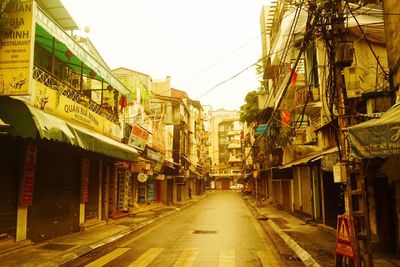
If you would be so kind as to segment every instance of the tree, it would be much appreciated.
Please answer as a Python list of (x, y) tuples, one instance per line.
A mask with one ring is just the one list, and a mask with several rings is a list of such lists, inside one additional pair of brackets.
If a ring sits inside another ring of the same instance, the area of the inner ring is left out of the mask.
[(251, 91), (245, 96), (245, 100), (246, 104), (243, 105), (240, 109), (240, 121), (242, 122), (246, 122), (249, 124), (253, 123), (251, 122), (256, 122), (259, 114), (258, 101), (258, 95), (257, 91)]

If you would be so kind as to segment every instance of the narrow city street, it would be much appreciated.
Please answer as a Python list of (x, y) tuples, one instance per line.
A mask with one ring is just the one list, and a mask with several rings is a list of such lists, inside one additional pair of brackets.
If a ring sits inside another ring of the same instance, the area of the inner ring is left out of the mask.
[(244, 202), (240, 193), (232, 191), (217, 191), (191, 208), (183, 210), (126, 237), (92, 252), (64, 266), (203, 266), (287, 266), (280, 259), (272, 242), (262, 229)]

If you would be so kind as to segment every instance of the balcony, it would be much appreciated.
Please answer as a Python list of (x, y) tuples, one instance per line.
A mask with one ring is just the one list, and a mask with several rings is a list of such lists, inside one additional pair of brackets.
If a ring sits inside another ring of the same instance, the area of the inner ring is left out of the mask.
[(301, 88), (296, 88), (294, 94), (294, 102), (293, 104), (294, 110), (299, 110), (301, 111), (304, 107), (304, 105), (308, 105), (305, 108), (305, 113), (307, 114), (314, 113), (320, 111), (322, 104), (320, 100), (319, 88), (315, 87), (311, 88), (311, 90), (310, 91), (308, 87), (299, 87)]
[[(58, 97), (62, 95), (76, 103), (85, 107), (96, 114), (100, 115), (106, 119), (111, 122), (118, 123), (118, 118), (115, 114), (110, 112), (104, 107), (97, 103), (81, 92), (77, 90), (71, 85), (66, 81), (59, 78), (49, 73), (45, 70), (36, 65), (35, 65), (33, 69), (33, 79), (43, 85), (47, 88), (55, 91)], [(89, 92), (90, 90), (84, 90)], [(39, 107), (43, 109), (45, 107)]]

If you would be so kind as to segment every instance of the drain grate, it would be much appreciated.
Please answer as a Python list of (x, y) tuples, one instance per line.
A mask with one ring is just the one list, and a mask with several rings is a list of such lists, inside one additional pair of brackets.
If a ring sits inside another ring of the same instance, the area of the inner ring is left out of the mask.
[(42, 249), (50, 250), (63, 251), (71, 248), (77, 245), (64, 244), (50, 243), (49, 243), (45, 245), (40, 247)]
[(195, 230), (194, 229), (193, 234), (215, 234), (218, 232), (214, 230)]

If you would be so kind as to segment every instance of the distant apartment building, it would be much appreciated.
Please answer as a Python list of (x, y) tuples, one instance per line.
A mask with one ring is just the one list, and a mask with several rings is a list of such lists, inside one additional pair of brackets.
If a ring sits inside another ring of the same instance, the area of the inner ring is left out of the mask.
[(217, 189), (229, 189), (229, 186), (237, 182), (242, 176), (242, 160), (241, 137), (242, 125), (239, 120), (239, 115), (238, 111), (230, 111), (222, 109), (214, 110), (209, 111), (210, 115), (210, 138), (211, 144), (209, 153), (211, 160), (211, 182), (210, 187)]

